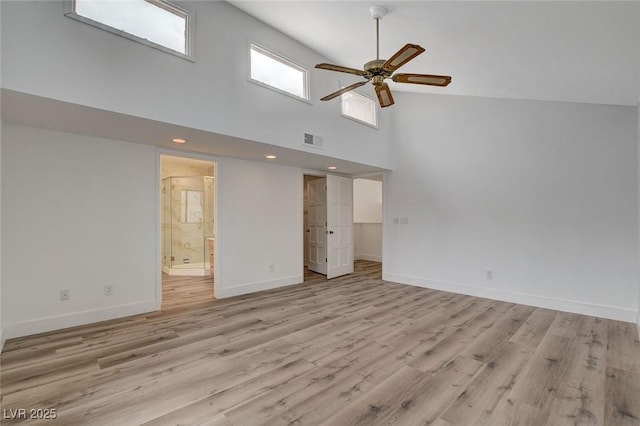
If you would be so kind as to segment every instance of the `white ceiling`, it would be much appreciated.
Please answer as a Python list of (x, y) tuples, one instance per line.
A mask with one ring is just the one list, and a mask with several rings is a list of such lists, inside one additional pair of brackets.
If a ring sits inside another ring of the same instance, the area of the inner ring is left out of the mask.
[(605, 1), (597, 2), (575, 1), (562, 2), (496, 1), (382, 1), (230, 1), (230, 3), (308, 46), (337, 64), (357, 68), (375, 57), (375, 24), (369, 13), (370, 5), (383, 5), (390, 13), (380, 21), (381, 57), (386, 59), (406, 43), (416, 43), (426, 48), (426, 52), (402, 68), (402, 72), (452, 75), (453, 81), (447, 88), (435, 88), (406, 84), (394, 84), (393, 90), (489, 97), (577, 102), (636, 106), (640, 98), (640, 1)]

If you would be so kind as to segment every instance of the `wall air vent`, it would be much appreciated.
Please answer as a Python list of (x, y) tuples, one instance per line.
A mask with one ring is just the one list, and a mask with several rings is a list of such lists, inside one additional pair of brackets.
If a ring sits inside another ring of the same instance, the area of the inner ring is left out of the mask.
[(304, 139), (304, 145), (322, 149), (323, 142), (321, 137), (306, 133), (305, 132)]

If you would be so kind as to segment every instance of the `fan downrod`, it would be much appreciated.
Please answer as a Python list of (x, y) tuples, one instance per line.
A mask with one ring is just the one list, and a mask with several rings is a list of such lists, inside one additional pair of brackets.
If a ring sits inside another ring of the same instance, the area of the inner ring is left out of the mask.
[(379, 54), (379, 21), (387, 14), (387, 10), (384, 7), (375, 5), (370, 7), (370, 12), (372, 17), (376, 23), (376, 59), (378, 60), (380, 59)]

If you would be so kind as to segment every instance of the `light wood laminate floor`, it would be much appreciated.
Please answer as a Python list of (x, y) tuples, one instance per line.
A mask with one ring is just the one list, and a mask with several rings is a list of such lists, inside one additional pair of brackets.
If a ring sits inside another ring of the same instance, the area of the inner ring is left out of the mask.
[[(630, 324), (391, 283), (382, 281), (379, 264), (359, 261), (354, 274), (329, 281), (322, 276), (307, 272), (305, 284), (222, 300), (213, 300), (209, 280), (201, 278), (170, 279), (166, 284), (164, 309), (158, 312), (7, 341), (1, 357), (1, 394), (4, 417), (16, 409), (56, 409), (56, 420), (41, 420), (42, 424), (136, 425), (207, 424), (234, 425), (380, 425), (640, 425), (640, 346), (634, 324)], [(19, 422), (4, 418), (2, 424)]]

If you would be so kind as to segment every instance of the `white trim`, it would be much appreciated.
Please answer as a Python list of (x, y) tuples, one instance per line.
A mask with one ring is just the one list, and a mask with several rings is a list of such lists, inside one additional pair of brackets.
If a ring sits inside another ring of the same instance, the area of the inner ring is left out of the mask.
[(341, 116), (346, 119), (348, 119), (362, 125), (364, 125), (371, 128), (376, 130), (380, 130), (379, 126), (375, 125), (373, 125), (367, 122), (351, 116), (341, 113)]
[(199, 276), (204, 277), (209, 276), (210, 272), (210, 268), (202, 269), (185, 269), (171, 268), (164, 266), (162, 268), (162, 272), (170, 276)]
[(156, 150), (156, 174), (155, 193), (156, 203), (155, 226), (156, 231), (155, 234), (156, 260), (154, 265), (156, 277), (155, 300), (155, 304), (156, 310), (161, 310), (162, 304), (162, 287), (163, 255), (163, 244), (162, 219), (163, 199), (162, 189), (161, 150)]
[(380, 130), (378, 123), (379, 117), (379, 111), (378, 106), (375, 100), (353, 89), (352, 93), (360, 96), (367, 99), (372, 102), (374, 109), (374, 114), (375, 124), (359, 119), (353, 116), (349, 115), (345, 113), (343, 108), (344, 102), (344, 96), (350, 92), (345, 93), (340, 96), (340, 102), (341, 116), (343, 117), (372, 128), (378, 130)]
[(110, 26), (78, 14), (75, 11), (75, 0), (64, 0), (64, 15), (67, 17), (102, 30), (144, 45), (195, 63), (195, 14), (164, 0), (146, 0), (151, 3), (170, 12), (182, 15), (184, 15), (186, 28), (185, 35), (185, 45), (186, 53), (179, 52), (162, 45)]
[(408, 276), (385, 273), (383, 271), (383, 280), (398, 283), (479, 297), (561, 311), (604, 318), (633, 323), (635, 312), (631, 310), (618, 307), (555, 298), (529, 294), (513, 292), (464, 284), (432, 280)]
[(82, 325), (93, 324), (98, 322), (156, 311), (155, 302), (153, 299), (148, 301), (131, 304), (115, 306), (93, 310), (60, 315), (11, 324), (7, 326), (3, 334), (3, 338), (10, 339), (25, 336)]
[[(203, 154), (183, 151), (167, 148), (157, 148), (156, 185), (156, 195), (157, 199), (156, 206), (156, 268), (157, 273), (156, 286), (156, 310), (160, 310), (162, 303), (162, 272), (164, 271), (163, 260), (163, 250), (161, 214), (162, 205), (161, 186), (162, 181), (161, 170), (161, 155), (200, 160), (211, 162), (214, 166), (214, 235), (218, 236), (219, 198), (219, 192), (220, 183), (218, 169), (219, 171), (219, 157)], [(216, 237), (214, 241), (214, 298), (218, 298), (220, 283), (221, 270), (220, 257), (220, 238)], [(205, 269), (207, 272), (207, 276), (209, 270)]]
[(377, 256), (362, 254), (355, 254), (354, 256), (354, 260), (364, 260), (376, 262), (380, 263), (382, 262), (382, 258), (381, 256)]
[(273, 280), (262, 281), (235, 286), (231, 287), (221, 288), (216, 298), (226, 298), (268, 290), (286, 286), (301, 284), (303, 281), (303, 275), (296, 275), (294, 276), (286, 277)]
[[(249, 40), (248, 45), (247, 80), (252, 83), (271, 90), (285, 95), (302, 102), (312, 105), (310, 89), (310, 72), (309, 68), (278, 53), (256, 42)], [(289, 92), (252, 78), (251, 73), (251, 68), (252, 64), (251, 57), (251, 51), (254, 46), (258, 52), (275, 60), (285, 65), (287, 65), (304, 73), (304, 93), (306, 97), (301, 97)]]
[(0, 354), (4, 348), (4, 347), (6, 340), (6, 334), (4, 330), (4, 327), (2, 327), (2, 329), (0, 331)]
[[(638, 336), (638, 340), (640, 341), (640, 312), (639, 310), (636, 314), (636, 328)], [(640, 310), (640, 307), (639, 308)]]

